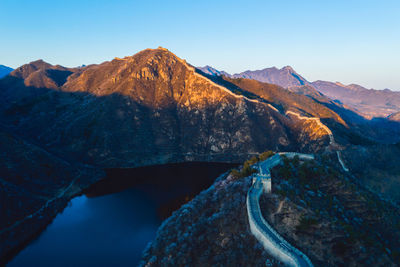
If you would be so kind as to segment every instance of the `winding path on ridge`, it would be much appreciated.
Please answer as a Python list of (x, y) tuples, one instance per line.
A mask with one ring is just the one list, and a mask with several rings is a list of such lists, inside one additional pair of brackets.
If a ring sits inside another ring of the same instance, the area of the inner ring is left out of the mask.
[[(304, 267), (312, 267), (313, 265), (309, 258), (303, 253), (291, 245), (278, 234), (265, 220), (262, 215), (259, 203), (259, 198), (264, 191), (263, 180), (265, 176), (258, 173), (256, 175), (252, 185), (247, 194), (246, 202), (249, 222), (251, 232), (270, 254), (289, 266)], [(279, 153), (268, 159), (258, 164), (262, 173), (270, 175), (270, 169), (281, 163), (281, 155), (285, 155), (290, 158), (298, 155), (300, 159), (307, 160), (314, 159), (314, 155), (288, 152), (290, 153)], [(325, 125), (321, 122), (320, 118), (303, 116), (298, 113), (289, 110), (285, 112), (285, 116), (292, 115), (301, 120), (307, 120), (316, 122), (319, 127), (325, 130), (329, 137), (329, 146), (334, 147), (338, 147), (338, 145), (335, 141), (332, 131)], [(342, 159), (340, 150), (336, 149), (337, 158), (343, 170), (347, 172), (350, 170), (345, 165)]]
[[(312, 267), (313, 265), (309, 258), (303, 253), (291, 245), (272, 228), (265, 220), (262, 215), (259, 203), (259, 199), (264, 190), (262, 179), (265, 179), (265, 175), (259, 173), (254, 176), (253, 184), (249, 190), (246, 197), (247, 210), (250, 227), (251, 232), (270, 254), (289, 266), (308, 267)], [(314, 158), (314, 156), (309, 154), (293, 153), (279, 153), (258, 164), (261, 172), (270, 174), (270, 169), (281, 163), (282, 159), (281, 155), (283, 154), (289, 158), (296, 156), (303, 160), (309, 160)]]
[[(314, 117), (306, 117), (299, 114), (295, 112), (291, 111), (288, 111), (284, 114), (286, 115), (290, 114), (293, 115), (302, 120), (308, 120), (315, 121), (320, 127), (326, 131), (329, 137), (330, 142), (329, 145), (334, 146), (338, 146), (336, 142), (335, 141), (332, 131), (325, 125), (321, 122), (320, 118)], [(348, 172), (349, 170), (345, 165), (343, 161), (341, 156), (341, 152), (338, 150), (336, 150), (337, 157), (339, 162), (341, 166), (344, 171)]]

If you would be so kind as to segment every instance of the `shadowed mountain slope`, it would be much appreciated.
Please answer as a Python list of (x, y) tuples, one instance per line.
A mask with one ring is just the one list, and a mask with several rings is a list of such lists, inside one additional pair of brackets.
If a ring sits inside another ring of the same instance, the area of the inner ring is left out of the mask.
[[(40, 214), (36, 212), (29, 224), (36, 225), (28, 230), (25, 219), (16, 229), (8, 229), (22, 218), (8, 214), (10, 206), (23, 207), (27, 210), (14, 209), (16, 213), (25, 216), (35, 210), (41, 210), (46, 200), (57, 199), (60, 193), (78, 177), (75, 172), (85, 174), (84, 167), (74, 167), (77, 163), (90, 165), (98, 168), (121, 167), (131, 167), (189, 161), (212, 161), (237, 162), (246, 159), (251, 155), (270, 149), (286, 151), (319, 151), (328, 144), (329, 138), (326, 132), (311, 125), (307, 131), (303, 131), (304, 122), (285, 115), (283, 111), (291, 106), (299, 107), (305, 103), (320, 105), (275, 86), (271, 92), (262, 88), (251, 93), (251, 88), (241, 89), (231, 81), (225, 81), (227, 87), (218, 84), (201, 74), (193, 67), (167, 50), (161, 48), (144, 50), (132, 56), (75, 69), (54, 66), (39, 60), (22, 66), (0, 81), (0, 122), (7, 127), (7, 134), (0, 134), (1, 142), (0, 153), (8, 156), (7, 162), (3, 162), (0, 181), (4, 181), (1, 194), (8, 204), (1, 208), (6, 228), (2, 230), (3, 240), (11, 240), (9, 236), (20, 236), (16, 241), (3, 244), (7, 253), (43, 226)], [(68, 193), (58, 205), (50, 205), (54, 212), (46, 213), (47, 223), (72, 195)], [(92, 177), (77, 181), (73, 188), (83, 188), (94, 179), (98, 179), (97, 174)], [(10, 198), (15, 188), (24, 193), (24, 197)], [(45, 192), (36, 190), (36, 183), (47, 183)], [(322, 112), (341, 121), (333, 112), (326, 110)], [(27, 159), (28, 163), (22, 168), (19, 158)], [(30, 175), (36, 165), (43, 166), (37, 168), (38, 174)], [(23, 177), (20, 183), (15, 184), (16, 177)], [(58, 173), (54, 169), (61, 171), (63, 175), (51, 178)], [(290, 103), (280, 96), (289, 95)], [(253, 94), (251, 99), (242, 94)], [(231, 91), (235, 87), (241, 94)], [(263, 93), (262, 98), (253, 93)], [(285, 108), (279, 111), (274, 106)], [(307, 101), (302, 104), (295, 101)]]
[[(338, 82), (320, 81), (309, 82), (289, 66), (279, 69), (275, 67), (252, 71), (250, 70), (232, 75), (223, 71), (218, 70), (209, 66), (198, 68), (205, 73), (214, 76), (224, 76), (232, 78), (246, 78), (281, 86), (295, 92), (306, 94), (310, 94), (313, 88), (331, 99), (343, 104), (352, 109), (359, 114), (369, 119), (376, 117), (385, 117), (393, 113), (400, 111), (400, 92), (392, 91), (388, 89), (382, 90), (368, 89), (356, 84), (345, 85)], [(315, 95), (315, 91), (311, 94)]]
[(87, 187), (105, 176), (103, 172), (76, 162), (70, 163), (38, 146), (28, 142), (14, 135), (0, 125), (0, 223), (0, 265), (3, 266), (8, 259), (13, 256), (26, 241), (32, 238), (46, 226), (60, 210), (66, 206), (70, 198), (78, 194)]
[[(291, 93), (279, 87), (270, 86), (272, 90), (255, 89), (253, 93), (262, 94), (262, 99), (256, 100), (239, 95), (196, 72), (194, 68), (167, 50), (161, 48), (144, 50), (133, 56), (76, 69), (68, 69), (57, 66), (52, 66), (41, 61), (22, 66), (0, 83), (3, 104), (2, 109), (4, 120), (12, 124), (16, 132), (41, 144), (56, 153), (63, 153), (67, 157), (102, 166), (138, 166), (158, 163), (175, 162), (190, 160), (208, 160), (229, 161), (243, 159), (249, 154), (263, 151), (267, 149), (282, 150), (318, 150), (326, 141), (328, 137), (320, 136), (311, 138), (299, 131), (299, 122), (290, 118), (275, 110), (274, 106), (287, 108), (291, 106), (314, 116), (329, 117), (340, 123), (345, 124), (337, 114), (305, 97)], [(51, 75), (53, 70), (61, 71), (62, 77)], [(252, 82), (248, 80), (243, 85)]]
[[(27, 145), (17, 148), (3, 168), (1, 180), (8, 181), (25, 174), (28, 179), (29, 170), (26, 174), (17, 159), (33, 157), (31, 144), (46, 155), (45, 162), (53, 163), (62, 172), (67, 165), (86, 164), (90, 166), (76, 167), (76, 173), (86, 168), (136, 167), (150, 165), (192, 161), (215, 162), (239, 162), (266, 150), (314, 152), (332, 151), (328, 132), (316, 121), (320, 119), (331, 128), (340, 145), (352, 144), (348, 135), (354, 131), (337, 111), (322, 103), (323, 97), (314, 92), (314, 97), (295, 93), (281, 87), (249, 79), (207, 75), (189, 64), (164, 48), (143, 50), (135, 55), (81, 68), (69, 68), (51, 65), (40, 60), (22, 66), (0, 81), (0, 122), (7, 127), (7, 132), (13, 136), (10, 144), (22, 142)], [(16, 199), (10, 206), (29, 206), (33, 202), (32, 209), (39, 209), (43, 203), (35, 201), (35, 182), (48, 182), (48, 187), (55, 189), (46, 193), (46, 198), (52, 199), (77, 177), (74, 171), (68, 172), (59, 179), (49, 180), (40, 173), (46, 170), (38, 169), (39, 175), (30, 177), (35, 181), (18, 184), (20, 190), (24, 190), (27, 197), (20, 203)], [(8, 183), (1, 188), (6, 197), (15, 185)], [(2, 233), (6, 236), (16, 234), (29, 235), (25, 228), (15, 234), (7, 230)], [(4, 225), (13, 225), (18, 218), (9, 215)], [(77, 189), (85, 186), (91, 181), (89, 178), (76, 183)], [(1, 145), (0, 154), (11, 153), (9, 145)], [(42, 164), (40, 152), (30, 164)], [(1, 142), (8, 144), (7, 134), (0, 134)], [(8, 207), (2, 207), (2, 213), (8, 212)], [(313, 119), (301, 118), (300, 115), (317, 118)], [(7, 244), (11, 247), (18, 244)]]
[(254, 80), (238, 78), (237, 79), (225, 78), (225, 80), (231, 82), (241, 88), (252, 93), (261, 97), (271, 103), (273, 103), (282, 109), (282, 110), (287, 111), (290, 109), (298, 111), (306, 114), (313, 117), (326, 118), (330, 118), (343, 125), (347, 125), (340, 117), (340, 116), (328, 108), (316, 102), (310, 98), (304, 95), (293, 93), (278, 86), (261, 82)]

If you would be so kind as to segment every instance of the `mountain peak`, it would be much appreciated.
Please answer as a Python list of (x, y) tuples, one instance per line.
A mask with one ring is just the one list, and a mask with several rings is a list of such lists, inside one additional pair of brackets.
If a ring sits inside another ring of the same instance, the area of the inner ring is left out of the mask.
[(32, 61), (28, 64), (35, 64), (48, 63), (46, 62), (42, 59), (38, 59), (34, 61)]
[(39, 70), (43, 70), (48, 69), (52, 67), (52, 65), (46, 62), (41, 59), (35, 61), (33, 61), (27, 64), (25, 64), (19, 67), (12, 72), (11, 73), (12, 76), (19, 78), (25, 79), (33, 73)]
[(251, 71), (249, 70), (238, 74), (234, 74), (234, 77), (239, 78), (247, 78), (256, 80), (267, 83), (279, 85), (280, 86), (286, 88), (305, 85), (310, 83), (307, 80), (295, 72), (291, 66), (286, 66), (280, 69), (275, 67), (267, 68), (260, 70)]
[(55, 89), (65, 83), (68, 76), (77, 70), (68, 68), (58, 65), (54, 66), (54, 65), (48, 63), (41, 59), (22, 65), (10, 73), (10, 75), (19, 80), (23, 80), (25, 86), (29, 86), (33, 87)]
[[(77, 89), (93, 93), (97, 95), (107, 95), (111, 93), (117, 93), (132, 96), (134, 99), (144, 95), (149, 95), (149, 99), (162, 102), (160, 95), (166, 98), (165, 92), (171, 93), (167, 84), (172, 83), (179, 83), (180, 85), (175, 87), (182, 89), (186, 87), (180, 82), (185, 81), (187, 82), (194, 77), (195, 69), (183, 59), (180, 58), (166, 48), (158, 48), (154, 49), (148, 48), (133, 55), (122, 58), (116, 58), (98, 65), (89, 66), (74, 75), (74, 79), (69, 80), (62, 88), (68, 91), (76, 91)], [(136, 87), (142, 88), (144, 92), (131, 90)]]
[(157, 48), (158, 50), (169, 51), (168, 49), (161, 46), (160, 46)]
[(197, 68), (206, 74), (214, 76), (219, 76), (223, 75), (229, 77), (233, 76), (232, 75), (224, 71), (221, 71), (216, 69), (211, 66), (207, 65), (203, 66), (205, 67), (197, 67)]
[[(111, 62), (115, 60), (118, 61), (135, 61), (135, 59), (146, 57), (146, 58), (157, 57), (162, 56), (160, 55), (170, 56), (175, 58), (179, 58), (176, 55), (167, 49), (160, 46), (157, 48), (147, 48), (136, 53), (132, 55), (123, 57), (124, 58), (116, 57), (109, 62)], [(110, 61), (107, 61), (102, 64), (107, 63)]]
[(53, 65), (50, 64), (46, 62), (42, 59), (38, 59), (38, 60), (33, 61), (28, 64), (35, 67), (38, 69), (43, 69), (52, 67)]
[(347, 86), (342, 83), (338, 81), (336, 81), (335, 84), (342, 87), (346, 87)]
[(283, 67), (282, 70), (285, 70), (289, 72), (295, 72), (293, 68), (292, 67), (288, 65), (288, 66)]

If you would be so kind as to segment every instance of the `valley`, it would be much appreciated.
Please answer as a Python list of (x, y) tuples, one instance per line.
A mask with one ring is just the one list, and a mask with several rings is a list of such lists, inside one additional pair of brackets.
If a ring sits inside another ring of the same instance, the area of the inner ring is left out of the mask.
[[(112, 201), (122, 191), (147, 185), (146, 196), (155, 201), (158, 230), (153, 229), (148, 241), (155, 238), (142, 257), (142, 265), (151, 266), (165, 265), (175, 255), (173, 260), (182, 265), (206, 261), (211, 264), (228, 263), (258, 265), (267, 260), (272, 264), (278, 264), (278, 260), (265, 251), (252, 235), (246, 216), (246, 195), (251, 185), (251, 167), (264, 151), (285, 152), (291, 151), (316, 155), (310, 175), (306, 180), (299, 171), (306, 172), (302, 166), (311, 166), (283, 160), (284, 171), (272, 171), (272, 177), (279, 182), (272, 185), (273, 191), (266, 205), (264, 195), (260, 199), (261, 211), (275, 210), (276, 201), (295, 212), (288, 217), (289, 224), (277, 225), (277, 219), (269, 222), (288, 242), (308, 255), (315, 266), (320, 266), (326, 260), (331, 267), (342, 263), (343, 259), (333, 257), (332, 251), (349, 256), (350, 248), (362, 254), (353, 260), (353, 264), (366, 263), (363, 247), (370, 246), (368, 239), (359, 236), (349, 245), (348, 236), (355, 225), (337, 214), (330, 214), (332, 221), (322, 219), (314, 207), (316, 188), (306, 198), (304, 186), (313, 187), (315, 177), (328, 199), (336, 198), (336, 186), (348, 186), (355, 199), (362, 193), (369, 196), (359, 201), (368, 206), (354, 219), (369, 220), (363, 211), (377, 206), (391, 205), (396, 209), (400, 199), (398, 192), (400, 181), (396, 171), (387, 170), (379, 161), (369, 164), (375, 154), (385, 154), (385, 160), (394, 165), (400, 155), (397, 143), (400, 139), (395, 134), (397, 121), (382, 119), (379, 123), (385, 127), (377, 127), (354, 110), (320, 93), (308, 82), (289, 67), (265, 70), (268, 75), (277, 77), (260, 81), (263, 72), (231, 75), (208, 68), (197, 69), (165, 48), (145, 49), (132, 56), (75, 68), (68, 68), (38, 60), (17, 68), (0, 81), (0, 154), (3, 159), (0, 163), (1, 204), (0, 211), (2, 216), (0, 253), (1, 263), (7, 262), (33, 240), (33, 246), (43, 247), (40, 233), (48, 226), (49, 232), (65, 219), (61, 211), (74, 214), (79, 211), (79, 203), (106, 196)], [(300, 211), (317, 216), (325, 233), (313, 241), (321, 244), (325, 257), (318, 256), (309, 236), (301, 243), (293, 227), (302, 224)], [(390, 266), (397, 258), (398, 244), (390, 238), (390, 243), (371, 246), (371, 252), (378, 253), (380, 245), (390, 251), (377, 259)], [(387, 226), (396, 234), (397, 216), (384, 209), (391, 221)], [(330, 235), (341, 237), (328, 245), (321, 239)], [(238, 171), (240, 178), (227, 171), (245, 161)], [(55, 240), (58, 236), (48, 236), (46, 229), (43, 234), (44, 240)], [(193, 241), (190, 236), (191, 231), (200, 236), (199, 240)], [(344, 199), (342, 205), (357, 205), (357, 201), (348, 203)], [(235, 255), (226, 255), (224, 251), (228, 248)], [(219, 238), (215, 238), (215, 229), (219, 230)], [(271, 220), (268, 214), (262, 214), (266, 220)], [(192, 255), (195, 247), (199, 256)], [(136, 251), (136, 264), (140, 253)], [(294, 178), (288, 176), (289, 170)], [(364, 187), (358, 186), (360, 180)]]
[(70, 266), (77, 262), (84, 262), (88, 265), (107, 266), (111, 264), (126, 265), (138, 265), (142, 252), (146, 246), (155, 236), (157, 229), (165, 218), (204, 189), (211, 185), (217, 176), (237, 164), (191, 162), (189, 163), (163, 165), (130, 169), (112, 169), (106, 170), (106, 177), (83, 191), (81, 195), (74, 197), (64, 209), (60, 211), (54, 219), (37, 238), (30, 242), (7, 266), (37, 265), (44, 266)]

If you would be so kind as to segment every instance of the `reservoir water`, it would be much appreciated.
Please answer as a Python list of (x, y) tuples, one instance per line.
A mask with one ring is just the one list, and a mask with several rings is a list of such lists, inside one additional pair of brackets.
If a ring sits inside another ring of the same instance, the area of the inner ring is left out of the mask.
[(139, 263), (142, 252), (148, 243), (153, 240), (162, 221), (183, 204), (211, 185), (215, 178), (227, 170), (235, 166), (235, 164), (213, 163), (182, 163), (131, 169), (115, 169), (107, 170), (107, 177), (70, 201), (68, 205), (40, 235), (10, 261), (7, 266), (11, 267), (24, 266), (135, 266)]

